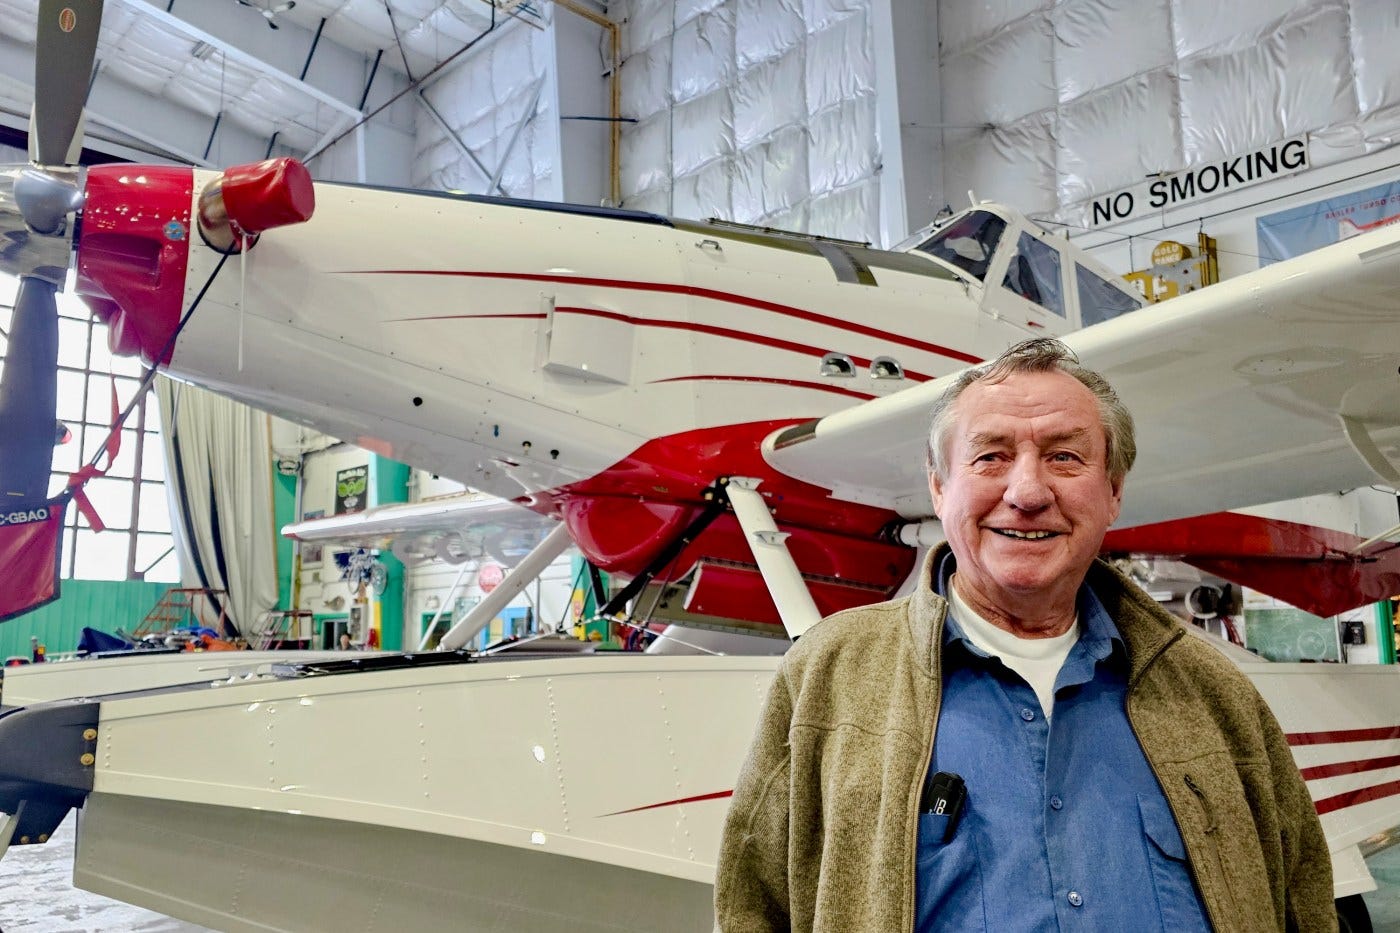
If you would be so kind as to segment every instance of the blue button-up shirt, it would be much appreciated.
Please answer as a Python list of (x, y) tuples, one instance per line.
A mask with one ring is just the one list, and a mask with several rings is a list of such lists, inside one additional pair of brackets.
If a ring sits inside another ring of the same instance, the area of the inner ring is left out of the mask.
[[(931, 771), (953, 772), (964, 778), (969, 796), (953, 839), (943, 843), (946, 816), (920, 815), (917, 863), (917, 931), (1131, 931), (1135, 933), (1209, 931), (1210, 926), (1193, 885), (1180, 832), (1126, 715), (1128, 657), (1116, 625), (1086, 585), (1077, 601), (1082, 633), (1056, 678), (1053, 720), (1046, 720), (1033, 689), (1023, 678), (971, 643), (951, 615), (944, 628), (942, 698)], [(950, 558), (935, 576), (942, 593), (953, 566)]]

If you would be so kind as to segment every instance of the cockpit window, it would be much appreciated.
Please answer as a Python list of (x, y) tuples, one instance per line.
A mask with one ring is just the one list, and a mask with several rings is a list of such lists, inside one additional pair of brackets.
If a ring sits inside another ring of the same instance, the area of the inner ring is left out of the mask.
[(1004, 219), (985, 211), (974, 211), (944, 227), (916, 249), (950, 263), (982, 281), (985, 277), (987, 269), (1006, 226)]
[(1080, 265), (1076, 263), (1076, 274), (1082, 326), (1088, 326), (1102, 322), (1140, 308), (1142, 302), (1133, 296)]
[(1061, 317), (1065, 317), (1066, 313), (1062, 291), (1060, 256), (1059, 251), (1024, 232), (1019, 237), (1016, 254), (1012, 257), (1003, 280), (1003, 286)]

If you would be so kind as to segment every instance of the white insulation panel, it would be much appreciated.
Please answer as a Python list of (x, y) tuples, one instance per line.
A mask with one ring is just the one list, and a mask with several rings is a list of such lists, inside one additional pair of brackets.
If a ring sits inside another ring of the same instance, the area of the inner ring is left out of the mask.
[(624, 115), (638, 122), (624, 125), (621, 156), (623, 204), (627, 207), (692, 218), (716, 217), (861, 240), (877, 240), (880, 227), (879, 177), (882, 150), (877, 117), (871, 3), (867, 0), (625, 0), (610, 5), (609, 15), (623, 24), (622, 104)]
[(532, 199), (559, 200), (557, 177), (559, 148), (552, 30), (537, 29), (520, 22), (500, 27), (498, 37), (463, 59), (422, 92), (431, 109), (418, 100), (413, 182), (418, 187)]
[(1306, 134), (1314, 167), (1340, 161), (1393, 145), (1400, 131), (1400, 57), (1393, 52), (1400, 35), (1400, 4), (1392, 0), (996, 0), (974, 3), (944, 0), (938, 9), (946, 153), (944, 187), (956, 207), (967, 190), (1041, 214), (1071, 219), (1084, 200), (1140, 183), (1148, 174), (1176, 172)]

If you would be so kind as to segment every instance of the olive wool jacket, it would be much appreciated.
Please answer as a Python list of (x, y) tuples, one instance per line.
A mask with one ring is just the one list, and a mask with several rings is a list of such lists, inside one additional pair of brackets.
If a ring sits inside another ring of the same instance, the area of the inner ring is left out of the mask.
[[(946, 603), (932, 588), (931, 571), (946, 552), (946, 544), (928, 557), (917, 592), (902, 599), (838, 613), (812, 628), (787, 654), (771, 687), (753, 745), (736, 785), (719, 853), (715, 892), (717, 926), (724, 933), (768, 931), (911, 931), (914, 925), (917, 800), (931, 755), (940, 702), (940, 654)], [(1214, 928), (1224, 933), (1336, 931), (1330, 856), (1317, 814), (1279, 725), (1251, 683), (1230, 661), (1201, 640), (1186, 636), (1183, 625), (1108, 565), (1096, 561), (1086, 580), (1119, 628), (1129, 657), (1128, 717), (1179, 825), (1195, 882)]]

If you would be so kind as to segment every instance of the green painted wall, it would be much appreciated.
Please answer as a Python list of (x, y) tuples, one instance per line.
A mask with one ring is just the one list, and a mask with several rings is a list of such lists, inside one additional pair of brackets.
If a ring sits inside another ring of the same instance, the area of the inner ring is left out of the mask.
[(292, 609), (292, 582), (295, 571), (293, 557), (293, 541), (281, 534), (281, 529), (296, 520), (295, 511), (296, 485), (299, 477), (292, 475), (283, 475), (278, 471), (274, 462), (272, 466), (273, 485), (274, 526), (277, 537), (276, 552), (278, 587), (278, 608)]
[[(390, 651), (402, 650), (404, 641), (404, 567), (398, 559), (386, 550), (380, 552), (378, 559), (385, 565), (388, 572), (385, 590), (378, 600), (380, 619), (381, 648)], [(376, 454), (371, 456), (369, 468), (369, 505), (376, 506), (407, 502), (410, 469), (407, 465)]]
[[(595, 602), (591, 579), (582, 556), (574, 554), (571, 558), (571, 571), (573, 583), (573, 593), (571, 599), (576, 605), (582, 597), (582, 630), (577, 633), (584, 640), (598, 640), (605, 641), (609, 638), (610, 624), (607, 620), (591, 621), (601, 607)], [(609, 584), (609, 574), (599, 571), (605, 591)]]
[(172, 585), (139, 581), (64, 580), (61, 584), (61, 596), (55, 602), (0, 625), (0, 660), (15, 655), (30, 655), (30, 635), (36, 635), (50, 654), (76, 651), (82, 628), (87, 626), (110, 633), (119, 628), (132, 631)]
[(1380, 664), (1396, 664), (1396, 653), (1394, 620), (1394, 608), (1390, 599), (1374, 604), (1378, 649), (1378, 660)]

